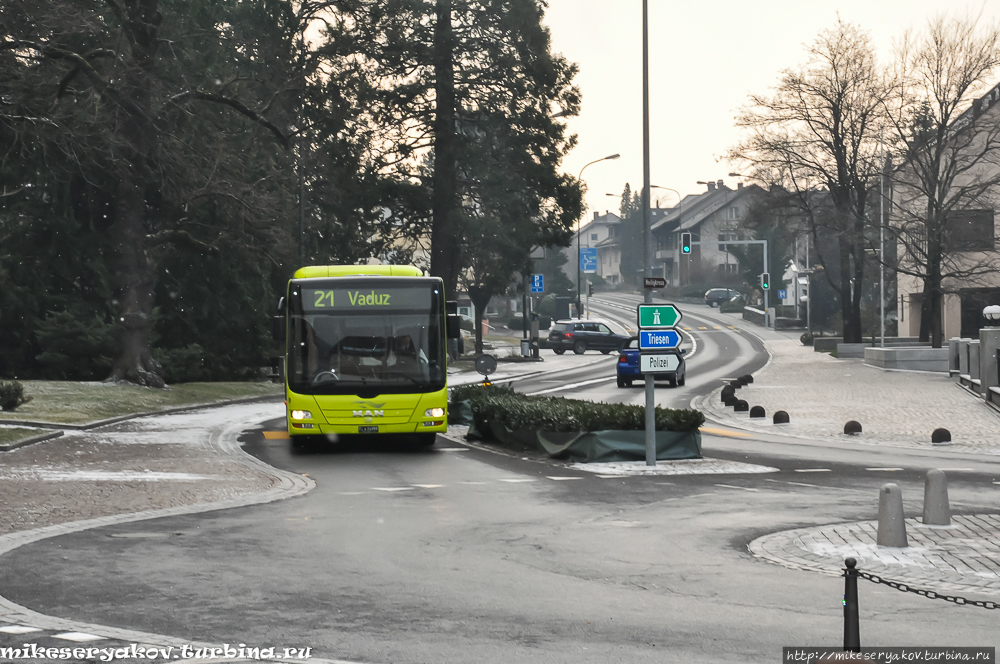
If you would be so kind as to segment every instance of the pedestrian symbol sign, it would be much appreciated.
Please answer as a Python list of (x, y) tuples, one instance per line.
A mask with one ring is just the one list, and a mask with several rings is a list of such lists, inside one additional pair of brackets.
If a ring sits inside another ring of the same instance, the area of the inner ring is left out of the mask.
[(667, 329), (672, 328), (680, 322), (682, 315), (675, 305), (671, 304), (663, 304), (659, 305), (649, 304), (640, 304), (637, 308), (638, 327), (641, 329)]

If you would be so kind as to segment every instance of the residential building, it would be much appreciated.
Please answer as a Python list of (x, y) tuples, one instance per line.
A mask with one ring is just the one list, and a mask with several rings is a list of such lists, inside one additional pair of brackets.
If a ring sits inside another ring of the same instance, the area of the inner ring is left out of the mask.
[[(735, 190), (728, 187), (721, 180), (707, 184), (707, 190), (701, 194), (688, 195), (666, 214), (651, 225), (656, 248), (654, 256), (654, 271), (663, 275), (670, 286), (680, 286), (691, 283), (704, 282), (728, 283), (737, 279), (740, 272), (739, 262), (724, 242), (743, 239), (739, 234), (739, 226), (755, 198), (765, 192), (756, 185), (745, 186), (740, 182)], [(691, 232), (693, 242), (691, 255), (681, 256), (678, 236), (684, 232)]]
[[(1000, 304), (1000, 253), (997, 249), (995, 214), (1000, 201), (1000, 84), (972, 104), (954, 123), (947, 158), (958, 175), (942, 198), (952, 209), (945, 221), (943, 241), (946, 254), (942, 267), (943, 279), (940, 305), (942, 313), (940, 331), (944, 340), (953, 337), (978, 337), (978, 330), (985, 324), (981, 311), (987, 305)], [(900, 271), (895, 274), (899, 335), (916, 337), (920, 334), (924, 288), (924, 277), (905, 274), (905, 270), (926, 274), (927, 266), (921, 264), (921, 254), (927, 249), (926, 238), (910, 235), (899, 247)], [(904, 163), (898, 167), (893, 176), (894, 186), (886, 208), (892, 225), (898, 229), (905, 223), (914, 223), (926, 209), (926, 202), (907, 171), (911, 165)]]

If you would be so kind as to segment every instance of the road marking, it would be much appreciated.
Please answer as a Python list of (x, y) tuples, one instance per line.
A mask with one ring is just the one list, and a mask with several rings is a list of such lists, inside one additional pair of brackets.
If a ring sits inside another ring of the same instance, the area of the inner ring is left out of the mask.
[(700, 330), (706, 330), (709, 328), (707, 327), (701, 326), (697, 328)]
[(361, 491), (347, 491), (343, 492), (337, 492), (337, 495), (351, 496), (358, 495), (363, 495), (367, 492)]
[(765, 481), (773, 482), (778, 483), (783, 483), (792, 485), (808, 487), (817, 488), (825, 488), (823, 486), (807, 483), (798, 482), (790, 481), (778, 480), (769, 478), (765, 478)]
[(684, 327), (683, 330), (687, 331), (691, 331), (693, 329), (689, 327)]
[(722, 329), (721, 326), (713, 326), (712, 330), (713, 329)]
[(263, 434), (265, 439), (271, 440), (284, 439), (289, 439), (290, 437), (287, 432), (283, 431), (264, 431)]
[(535, 479), (523, 478), (506, 478), (497, 480), (501, 482), (513, 483), (517, 483), (532, 482), (536, 481)]
[(417, 488), (428, 489), (441, 488), (445, 486), (440, 484), (413, 484), (412, 486)]
[(737, 431), (712, 427), (704, 427), (704, 426), (699, 429), (702, 432), (720, 436), (735, 437), (752, 438), (753, 434)]
[(7, 625), (0, 628), (0, 632), (12, 634), (21, 634), (42, 631), (40, 628), (37, 628), (20, 625)]
[(409, 491), (414, 487), (408, 486), (406, 487), (371, 487), (371, 490), (387, 492), (392, 492)]
[[(595, 477), (604, 479), (615, 478), (623, 478), (628, 476), (618, 475), (595, 475)], [(996, 483), (1000, 484), (1000, 481)]]
[(445, 452), (464, 452), (469, 451), (469, 448), (460, 447), (458, 448), (437, 448), (438, 451)]
[(724, 484), (716, 484), (716, 486), (726, 488), (739, 489), (747, 491), (758, 492), (760, 489), (732, 485)]
[(893, 467), (874, 467), (870, 468), (866, 468), (865, 470), (875, 472), (892, 472), (903, 471), (903, 468)]
[(736, 330), (735, 326), (728, 326), (729, 329)]
[(540, 395), (552, 392), (567, 390), (602, 382), (606, 382), (612, 380), (616, 380), (617, 376), (608, 376), (610, 377), (605, 377), (562, 386), (525, 394), (528, 396)]
[(574, 480), (579, 480), (584, 478), (575, 476), (546, 476), (548, 479), (557, 481)]
[(940, 468), (939, 470), (947, 472), (975, 472), (975, 470), (971, 468)]
[(105, 637), (102, 637), (86, 633), (78, 632), (64, 632), (66, 633), (56, 634), (51, 637), (54, 638), (77, 642), (87, 642), (101, 640), (105, 640)]
[(484, 485), (488, 484), (487, 482), (473, 481), (461, 481), (463, 482), (459, 482), (459, 484), (468, 485)]
[(821, 468), (812, 468), (808, 469), (794, 469), (794, 472), (802, 473), (819, 472), (831, 472), (831, 469)]

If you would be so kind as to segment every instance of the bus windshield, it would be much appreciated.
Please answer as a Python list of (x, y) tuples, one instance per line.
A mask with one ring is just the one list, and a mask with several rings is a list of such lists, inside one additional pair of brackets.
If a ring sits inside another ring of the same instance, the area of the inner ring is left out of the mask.
[(293, 280), (289, 293), (289, 356), (288, 381), (290, 390), (302, 394), (411, 393), (435, 391), (444, 388), (446, 380), (443, 299), (439, 280), (428, 278), (394, 279), (390, 278), (356, 279)]

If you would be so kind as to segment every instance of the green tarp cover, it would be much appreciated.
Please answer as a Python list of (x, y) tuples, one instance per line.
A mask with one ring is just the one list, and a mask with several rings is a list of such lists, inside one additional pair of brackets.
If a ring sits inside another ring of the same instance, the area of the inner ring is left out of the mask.
[[(501, 424), (474, 422), (470, 427), (468, 438), (475, 440), (495, 440), (505, 445), (524, 447), (546, 452), (552, 457), (567, 457), (573, 461), (583, 463), (645, 460), (645, 430), (618, 430), (560, 433), (528, 430), (510, 431)], [(700, 430), (686, 432), (656, 431), (656, 460), (701, 459), (701, 443)]]

